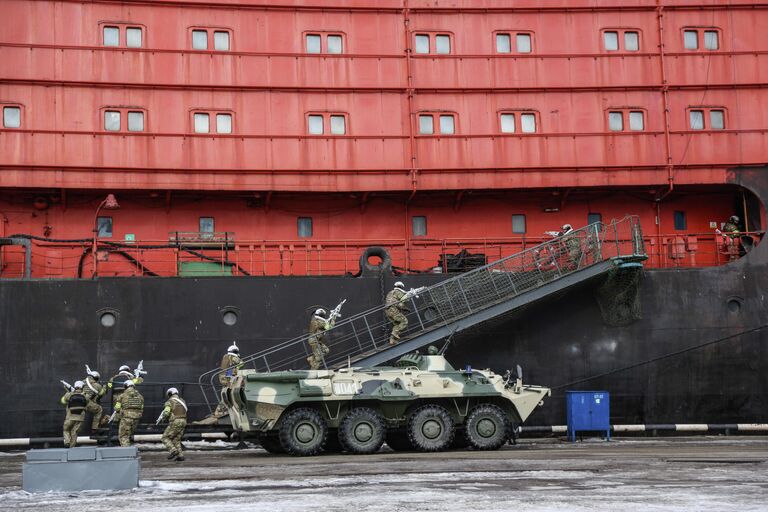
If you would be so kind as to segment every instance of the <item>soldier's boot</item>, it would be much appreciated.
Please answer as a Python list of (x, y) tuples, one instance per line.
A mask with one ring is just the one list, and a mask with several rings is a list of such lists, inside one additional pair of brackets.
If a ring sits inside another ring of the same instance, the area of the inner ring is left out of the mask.
[(177, 458), (178, 454), (175, 452), (171, 452), (167, 457), (168, 460), (172, 460)]
[(185, 459), (183, 455), (184, 454), (180, 454), (175, 457), (175, 460), (180, 462), (185, 460)]

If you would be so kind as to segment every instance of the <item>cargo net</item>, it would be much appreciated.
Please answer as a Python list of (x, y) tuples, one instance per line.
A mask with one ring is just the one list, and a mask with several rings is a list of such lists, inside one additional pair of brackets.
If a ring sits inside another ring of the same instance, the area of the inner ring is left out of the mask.
[(617, 268), (610, 271), (605, 281), (595, 290), (595, 296), (600, 309), (603, 320), (608, 326), (625, 326), (642, 318), (639, 288), (641, 273), (641, 268)]
[[(404, 301), (402, 313), (407, 320), (407, 329), (401, 333), (400, 341), (411, 340), (439, 327), (447, 326), (494, 305), (501, 303), (597, 264), (609, 260), (638, 262), (647, 258), (644, 247), (638, 219), (633, 216), (606, 224), (598, 223), (573, 231), (521, 252), (461, 274), (426, 288)], [(322, 335), (322, 342), (329, 348), (323, 355), (323, 368), (332, 368), (387, 349), (392, 325), (386, 314), (387, 307), (383, 304), (340, 320)], [(243, 358), (244, 367), (264, 371), (308, 368), (308, 358), (312, 353), (309, 335), (306, 334)], [(215, 368), (202, 375), (199, 380), (205, 396), (206, 390), (214, 396), (218, 394), (216, 382), (221, 369)]]

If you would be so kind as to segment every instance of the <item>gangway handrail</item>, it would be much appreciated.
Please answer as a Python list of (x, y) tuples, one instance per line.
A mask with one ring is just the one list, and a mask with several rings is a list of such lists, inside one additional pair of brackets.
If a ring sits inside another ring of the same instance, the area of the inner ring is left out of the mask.
[[(411, 340), (438, 327), (457, 321), (473, 313), (514, 297), (565, 276), (612, 258), (639, 261), (647, 259), (638, 216), (628, 216), (608, 223), (597, 222), (555, 237), (547, 241), (514, 254), (444, 280), (427, 287), (418, 296), (434, 317), (428, 318), (426, 312), (420, 312), (414, 296), (409, 300), (413, 309), (407, 315), (418, 321), (408, 325), (420, 327), (412, 332), (405, 338)], [(387, 304), (380, 304), (339, 321), (326, 332), (326, 344), (343, 348), (322, 362), (326, 368), (353, 356), (386, 350), (389, 323), (384, 314)], [(307, 348), (311, 335), (306, 333), (247, 356), (241, 360), (241, 365), (250, 365), (256, 370), (261, 363), (266, 371), (277, 370), (301, 361), (309, 352)], [(214, 411), (205, 389), (214, 390), (218, 387), (214, 381), (219, 374), (228, 370), (217, 367), (200, 375), (198, 382), (209, 410)], [(487, 293), (482, 284), (493, 288), (493, 294)], [(626, 243), (631, 244), (631, 250), (624, 252)], [(361, 334), (371, 339), (361, 340)], [(385, 336), (375, 335), (381, 330)], [(352, 346), (344, 350), (344, 344)], [(520, 279), (516, 284), (514, 275)], [(296, 349), (300, 344), (304, 350)], [(335, 340), (330, 339), (339, 333)]]

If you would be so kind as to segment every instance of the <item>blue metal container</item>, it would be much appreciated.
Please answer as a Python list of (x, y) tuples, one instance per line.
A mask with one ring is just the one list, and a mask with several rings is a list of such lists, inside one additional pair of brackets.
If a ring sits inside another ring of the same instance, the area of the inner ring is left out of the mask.
[(610, 441), (610, 394), (605, 391), (566, 391), (567, 417), (567, 432), (569, 441), (575, 441), (577, 431), (598, 431), (605, 432), (606, 439)]

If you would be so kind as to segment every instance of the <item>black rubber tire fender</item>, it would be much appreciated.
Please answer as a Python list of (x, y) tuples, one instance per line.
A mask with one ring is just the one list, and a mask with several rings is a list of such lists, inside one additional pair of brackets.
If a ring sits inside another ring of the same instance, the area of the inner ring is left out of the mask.
[(287, 453), (298, 456), (309, 456), (319, 454), (323, 449), (327, 440), (328, 430), (327, 423), (320, 413), (313, 409), (307, 408), (300, 408), (287, 413), (280, 422), (279, 433), (280, 444)]
[(342, 419), (338, 431), (338, 440), (345, 451), (355, 454), (369, 454), (377, 452), (384, 442), (386, 431), (385, 422), (381, 415), (373, 409), (366, 407), (350, 409)]
[(455, 432), (454, 422), (447, 410), (443, 407), (435, 404), (427, 404), (416, 409), (408, 416), (406, 431), (410, 442), (416, 450), (427, 452), (433, 452), (445, 450), (451, 446)]
[(475, 449), (480, 450), (497, 450), (508, 440), (511, 434), (511, 423), (502, 409), (496, 405), (487, 403), (478, 405), (472, 409), (467, 417), (465, 424), (465, 434), (468, 444)]

